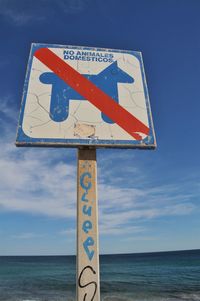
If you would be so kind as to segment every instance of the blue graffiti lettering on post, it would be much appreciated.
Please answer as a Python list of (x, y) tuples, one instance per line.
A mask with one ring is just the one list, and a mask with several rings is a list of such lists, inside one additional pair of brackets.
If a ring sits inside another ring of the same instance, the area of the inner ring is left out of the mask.
[[(88, 196), (88, 191), (91, 189), (92, 185), (91, 180), (92, 176), (90, 172), (84, 172), (80, 177), (80, 184), (84, 191), (81, 197), (81, 201), (84, 202), (89, 203), (90, 201), (87, 196)], [(86, 205), (84, 204), (82, 208), (82, 214), (86, 216), (87, 216), (87, 220), (84, 221), (82, 227), (83, 232), (89, 235), (90, 230), (91, 231), (93, 227), (92, 223), (89, 219), (92, 215), (92, 206)], [(83, 243), (83, 247), (86, 254), (89, 260), (91, 261), (93, 257), (95, 252), (91, 248), (93, 245), (94, 247), (94, 239), (90, 236), (88, 236), (84, 242)]]
[(87, 205), (84, 205), (82, 209), (83, 213), (86, 215), (91, 216), (92, 212), (92, 206), (87, 207)]
[(87, 176), (90, 180), (92, 176), (91, 177), (91, 173), (87, 172), (85, 172), (81, 175), (80, 179), (80, 183), (82, 188), (86, 190), (86, 192), (91, 189), (92, 184), (91, 181), (88, 181), (88, 183), (84, 181)]
[(87, 200), (86, 197), (88, 193), (87, 191), (85, 192), (84, 192), (81, 198), (82, 201), (87, 202), (88, 202), (88, 198)]
[(94, 246), (94, 241), (92, 237), (88, 237), (84, 242), (83, 245), (87, 255), (90, 261), (91, 260), (92, 260), (94, 254), (94, 250), (92, 250), (90, 251), (89, 247)]
[(88, 220), (84, 221), (84, 222), (82, 226), (83, 231), (87, 234), (88, 234), (88, 232), (92, 229), (92, 225), (91, 221)]

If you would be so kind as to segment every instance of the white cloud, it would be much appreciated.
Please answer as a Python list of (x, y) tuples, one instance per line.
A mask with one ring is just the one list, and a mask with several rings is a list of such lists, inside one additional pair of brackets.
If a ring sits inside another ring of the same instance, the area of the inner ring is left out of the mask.
[[(0, 167), (1, 173), (0, 192), (0, 205), (3, 210), (12, 210), (46, 215), (54, 217), (69, 218), (75, 218), (76, 212), (76, 167), (75, 163), (68, 162), (64, 163), (59, 158), (59, 148), (56, 153), (46, 149), (18, 149), (12, 144), (6, 143), (5, 148), (0, 150)], [(146, 220), (163, 216), (185, 215), (191, 213), (195, 207), (186, 199), (185, 201), (185, 195), (180, 193), (175, 196), (164, 187), (148, 189), (125, 188), (103, 183), (99, 185), (99, 201), (100, 223), (101, 232), (105, 233), (130, 232), (138, 231), (142, 230), (129, 225), (136, 220)]]
[(123, 225), (123, 228), (122, 226), (123, 222), (120, 226), (120, 223), (110, 223), (102, 222), (104, 223), (100, 223), (100, 234), (107, 235), (121, 235), (130, 234), (134, 235), (146, 231), (146, 230), (144, 227), (140, 226), (131, 226)]
[[(43, 9), (39, 10), (40, 9), (36, 10), (35, 7), (37, 5), (37, 1), (33, 3), (32, 4), (29, 0), (25, 2), (27, 3), (26, 4), (21, 2), (21, 3), (14, 1), (1, 0), (0, 3), (1, 8), (0, 15), (0, 16), (5, 18), (13, 23), (17, 26), (22, 26), (28, 23), (29, 22), (34, 20), (35, 22), (40, 21), (45, 19), (44, 15), (40, 13), (43, 12)], [(40, 4), (45, 3), (45, 1), (40, 2)]]
[(3, 116), (7, 116), (6, 117), (11, 119), (15, 121), (16, 123), (17, 119), (17, 116), (16, 111), (13, 105), (11, 104), (12, 100), (11, 96), (9, 96), (1, 98), (0, 105), (0, 113), (2, 114), (2, 118), (1, 116), (0, 119), (4, 120), (3, 119)]
[(12, 235), (12, 238), (17, 239), (27, 240), (28, 239), (39, 238), (43, 237), (43, 235), (30, 232), (25, 232), (27, 233), (23, 233)]
[(68, 229), (62, 230), (58, 233), (61, 235), (67, 236), (65, 235), (70, 236), (75, 236), (76, 232), (76, 229), (74, 228), (70, 228)]
[(29, 1), (31, 0), (21, 1), (14, 1), (0, 0), (0, 4), (1, 8), (0, 12), (0, 16), (5, 18), (16, 26), (23, 26), (28, 24), (31, 22), (43, 22), (51, 18), (55, 18), (55, 13), (62, 14), (74, 14), (79, 13), (85, 9), (89, 0), (60, 0), (56, 2), (51, 0)]
[[(0, 137), (1, 146), (0, 149), (0, 168), (1, 172), (0, 191), (0, 210), (9, 211), (14, 211), (38, 214), (59, 218), (67, 218), (74, 221), (76, 214), (76, 167), (75, 150), (40, 148), (16, 148), (14, 144), (15, 129), (4, 122), (1, 124), (3, 128), (7, 127), (8, 134), (6, 140)], [(144, 233), (146, 230), (142, 223), (165, 216), (174, 216), (191, 214), (195, 210), (195, 206), (191, 201), (192, 196), (191, 192), (187, 194), (183, 191), (183, 183), (179, 183), (155, 187), (144, 186), (141, 188), (124, 185), (126, 178), (123, 179), (123, 183), (112, 181), (116, 174), (116, 169), (109, 166), (109, 173), (105, 174), (104, 171), (111, 160), (113, 153), (108, 151), (108, 159), (104, 153), (104, 161), (100, 166), (102, 175), (98, 186), (99, 194), (99, 212), (100, 230), (102, 234), (116, 235), (117, 234)], [(129, 151), (122, 151), (120, 152), (115, 152), (115, 165), (123, 160), (128, 161)], [(6, 101), (0, 107), (7, 117), (12, 115), (12, 111), (8, 106)], [(141, 172), (135, 164), (134, 172), (134, 178), (138, 176), (141, 180)], [(73, 229), (68, 229), (67, 234), (72, 234)], [(147, 183), (146, 178), (143, 183)], [(137, 222), (137, 226), (133, 223)], [(123, 152), (125, 157), (122, 156)]]
[(89, 0), (61, 0), (59, 3), (60, 8), (64, 11), (64, 13), (68, 14), (72, 14), (79, 13), (85, 9), (89, 4)]
[(52, 153), (46, 149), (41, 149), (41, 152), (37, 152), (22, 150), (22, 154), (17, 148), (15, 152), (12, 148), (7, 148), (7, 153), (0, 157), (0, 167), (2, 178), (0, 185), (1, 194), (0, 199), (0, 204), (4, 209), (9, 210), (23, 211), (35, 213), (39, 213), (52, 216), (67, 217), (74, 217), (75, 215), (76, 188), (75, 183), (76, 172), (74, 166), (70, 164), (65, 164), (60, 161), (53, 163), (49, 157)]

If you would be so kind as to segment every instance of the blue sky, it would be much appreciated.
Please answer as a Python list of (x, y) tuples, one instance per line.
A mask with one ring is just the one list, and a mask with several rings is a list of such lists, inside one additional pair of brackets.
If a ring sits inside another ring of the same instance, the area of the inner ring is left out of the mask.
[(200, 248), (200, 211), (199, 198), (200, 192), (199, 125), (200, 97), (199, 81), (200, 77), (200, 38), (199, 34), (200, 22), (199, 14), (200, 4), (199, 0), (144, 0), (140, 1), (128, 0), (66, 0), (54, 1), (46, 0), (24, 1), (0, 0), (0, 36), (1, 40), (0, 55), (0, 132), (0, 255), (61, 254), (75, 254), (76, 200), (76, 149), (18, 148), (14, 145), (26, 67), (31, 42), (70, 45), (80, 45), (141, 51), (143, 56), (158, 146), (157, 151), (121, 150), (98, 150), (98, 171), (100, 246), (101, 253), (143, 252)]

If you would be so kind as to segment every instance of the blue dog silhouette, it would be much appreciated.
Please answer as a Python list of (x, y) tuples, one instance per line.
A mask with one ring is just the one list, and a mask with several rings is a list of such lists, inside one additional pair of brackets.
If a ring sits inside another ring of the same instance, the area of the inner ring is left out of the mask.
[[(83, 96), (80, 95), (77, 91), (73, 89), (55, 74), (52, 72), (45, 72), (40, 75), (40, 81), (45, 84), (52, 84), (52, 90), (50, 108), (50, 118), (56, 122), (61, 122), (67, 119), (69, 112), (69, 103), (70, 99), (75, 100), (84, 100)], [(107, 94), (114, 100), (119, 104), (118, 95), (117, 83), (133, 83), (134, 79), (121, 69), (117, 66), (117, 60), (98, 74), (96, 75), (81, 74), (88, 79), (99, 88)], [(102, 118), (105, 122), (110, 124), (115, 123), (103, 113), (101, 113)]]

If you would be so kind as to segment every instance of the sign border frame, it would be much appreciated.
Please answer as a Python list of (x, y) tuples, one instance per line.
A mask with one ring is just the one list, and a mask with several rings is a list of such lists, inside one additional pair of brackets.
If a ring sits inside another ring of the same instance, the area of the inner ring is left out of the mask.
[[(131, 148), (152, 149), (156, 148), (156, 141), (149, 98), (149, 95), (146, 80), (143, 61), (142, 57), (142, 53), (138, 51), (113, 49), (107, 48), (92, 47), (80, 46), (64, 45), (54, 44), (36, 43), (32, 43), (28, 61), (24, 85), (19, 118), (16, 141), (16, 146), (52, 147), (79, 148), (77, 147), (104, 148)], [(32, 138), (28, 136), (23, 132), (22, 125), (26, 101), (31, 70), (34, 54), (36, 50), (41, 48), (62, 48), (71, 49), (100, 51), (113, 52), (120, 52), (129, 54), (135, 56), (139, 60), (141, 73), (146, 105), (149, 124), (149, 136), (141, 140), (112, 140), (88, 138), (73, 139), (53, 138)]]

